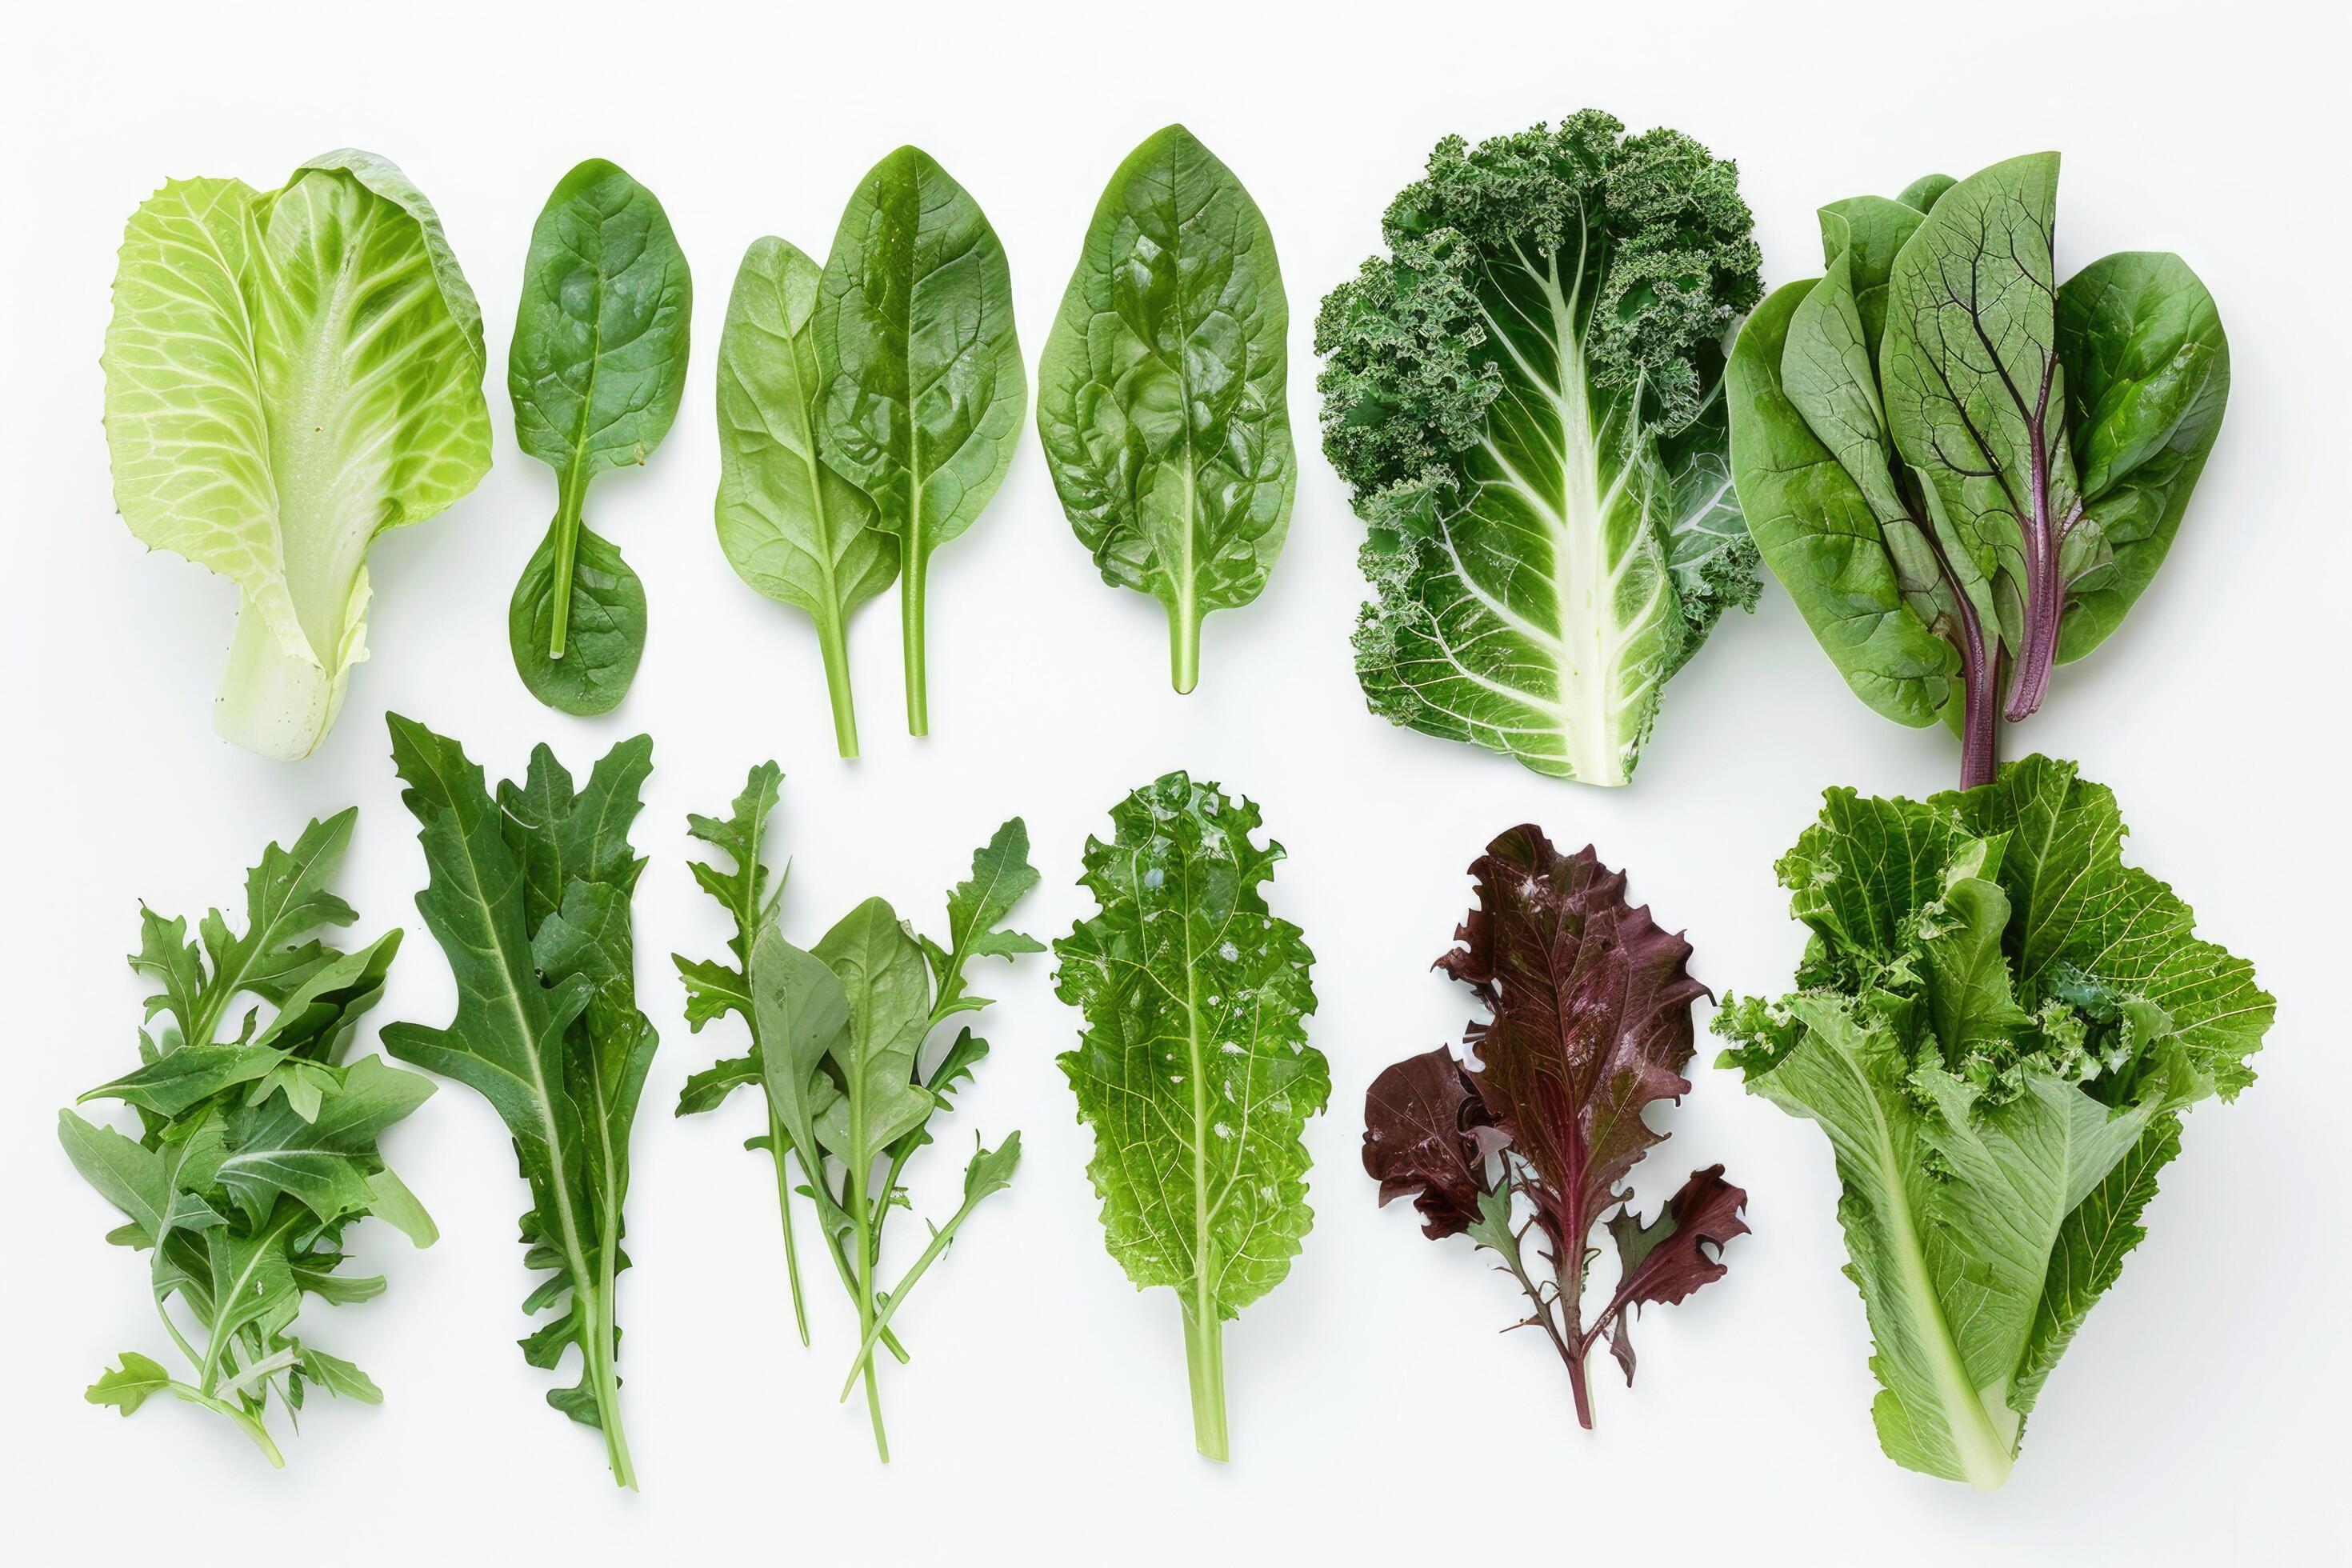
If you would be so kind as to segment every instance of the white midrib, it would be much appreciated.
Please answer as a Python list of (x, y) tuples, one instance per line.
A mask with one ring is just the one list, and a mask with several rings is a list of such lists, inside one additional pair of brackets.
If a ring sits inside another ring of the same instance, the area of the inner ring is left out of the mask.
[(1585, 372), (1574, 314), (1577, 303), (1561, 290), (1556, 253), (1545, 273), (1536, 275), (1552, 309), (1555, 342), (1559, 344), (1553, 402), (1559, 424), (1564, 513), (1553, 552), (1553, 594), (1560, 609), (1558, 664), (1561, 690), (1563, 760), (1578, 779), (1602, 784), (1624, 783), (1622, 752), (1611, 743), (1611, 700), (1619, 649), (1610, 640), (1600, 596), (1615, 584), (1601, 552), (1608, 498), (1602, 496)]

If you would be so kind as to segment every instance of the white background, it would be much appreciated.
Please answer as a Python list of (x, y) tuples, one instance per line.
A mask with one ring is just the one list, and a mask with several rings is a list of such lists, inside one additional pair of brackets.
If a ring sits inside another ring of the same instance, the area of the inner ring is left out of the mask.
[[(10, 1540), (32, 1561), (2306, 1561), (2342, 1546), (2343, 33), (2314, 8), (1889, 5), (14, 6), (0, 73), (11, 184), (4, 357)], [(2168, 566), (2119, 632), (2013, 736), (2116, 786), (2132, 854), (2171, 882), (2282, 1000), (2249, 1094), (2191, 1116), (2148, 1237), (2040, 1404), (2004, 1491), (1977, 1494), (1898, 1470), (1878, 1454), (1827, 1148), (1708, 1064), (1638, 1184), (1651, 1205), (1693, 1166), (1722, 1160), (1753, 1194), (1729, 1278), (1640, 1324), (1640, 1385), (1595, 1358), (1599, 1431), (1578, 1431), (1553, 1354), (1464, 1245), (1379, 1210), (1358, 1159), (1362, 1089), (1386, 1062), (1450, 1037), (1468, 998), (1429, 970), (1466, 898), (1463, 868), (1486, 838), (1523, 819), (1629, 867), (1717, 991), (1781, 989), (1801, 942), (1770, 873), (1832, 782), (1917, 794), (1958, 766), (1940, 732), (1906, 731), (1847, 693), (1777, 586), (1673, 684), (1634, 787), (1580, 787), (1368, 717), (1351, 674), (1358, 526), (1316, 445), (1310, 323), (1440, 134), (1479, 137), (1591, 105), (1674, 126), (1738, 161), (1770, 283), (1818, 269), (1812, 208), (2053, 145), (2065, 154), (2062, 269), (2116, 248), (2177, 249), (2216, 296), (2236, 382), (2220, 445)], [(444, 1021), (447, 972), (413, 915), (424, 870), (387, 760), (387, 707), (460, 736), (499, 776), (550, 738), (575, 768), (642, 728), (656, 737), (637, 908), (646, 1004), (666, 1037), (636, 1130), (622, 1396), (645, 1491), (621, 1496), (518, 1353), (524, 1191), (486, 1103), (455, 1085), (386, 1142), (440, 1222), (419, 1252), (379, 1225), (358, 1233), (389, 1295), (306, 1320), (387, 1393), (380, 1409), (320, 1401), (281, 1475), (217, 1417), (152, 1405), (133, 1420), (83, 1405), (80, 1390), (124, 1348), (166, 1350), (110, 1210), (75, 1178), (53, 1131), (56, 1108), (130, 1063), (141, 989), (123, 965), (142, 897), (166, 912), (231, 901), (258, 847), (336, 807), (362, 809), (342, 881), (362, 932), (411, 931), (376, 1021)], [(851, 1323), (830, 1278), (812, 1273), (815, 1350), (791, 1338), (765, 1164), (747, 1099), (715, 1119), (669, 1115), (683, 1077), (739, 1040), (689, 1037), (666, 954), (713, 951), (682, 829), (773, 755), (788, 772), (777, 852), (793, 858), (789, 917), (804, 941), (868, 892), (931, 925), (971, 847), (1024, 814), (1045, 879), (1019, 916), (1046, 937), (1086, 909), (1080, 842), (1125, 789), (1181, 765), (1261, 801), (1289, 852), (1272, 900), (1312, 940), (1332, 1112), (1310, 1126), (1316, 1225), (1290, 1280), (1227, 1329), (1234, 1463), (1192, 1456), (1177, 1308), (1108, 1260), (1083, 1171), (1090, 1146), (1054, 1060), (1078, 1021), (1051, 994), (1048, 960), (987, 973), (994, 1055), (916, 1171), (924, 1212), (943, 1215), (961, 1146), (1020, 1127), (1029, 1154), (900, 1321), (917, 1359), (885, 1380), (896, 1461), (835, 1402)], [(971, 189), (1012, 257), (1023, 343), (1033, 365), (1102, 182), (1126, 150), (1181, 117), (1237, 169), (1280, 246), (1293, 307), (1292, 403), (1302, 441), (1298, 500), (1281, 565), (1257, 605), (1208, 624), (1203, 681), (1180, 700), (1166, 686), (1161, 611), (1101, 584), (1060, 514), (1033, 438), (981, 524), (934, 561), (932, 737), (901, 734), (895, 604), (877, 602), (853, 638), (866, 758), (834, 757), (813, 635), (738, 582), (715, 548), (716, 331), (737, 257), (779, 232), (821, 254), (856, 177), (899, 142), (932, 151)], [(145, 554), (113, 515), (99, 414), (114, 248), (131, 210), (165, 176), (240, 175), (264, 189), (316, 152), (353, 144), (397, 160), (435, 200), (488, 318), (498, 467), (453, 510), (375, 551), (373, 658), (320, 753), (296, 766), (247, 756), (211, 733), (233, 591), (168, 556)], [(652, 632), (632, 697), (615, 716), (582, 722), (540, 709), (513, 676), (503, 630), (511, 585), (554, 504), (514, 445), (501, 374), (530, 221), (580, 158), (619, 160), (662, 197), (699, 293), (685, 412), (649, 468), (598, 483), (591, 521), (624, 546), (649, 593)]]

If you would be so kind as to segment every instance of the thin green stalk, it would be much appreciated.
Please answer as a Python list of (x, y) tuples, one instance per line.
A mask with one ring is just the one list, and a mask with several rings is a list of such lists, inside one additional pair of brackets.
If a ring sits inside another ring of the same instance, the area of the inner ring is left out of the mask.
[(887, 1333), (888, 1321), (931, 1264), (948, 1248), (957, 1230), (978, 1204), (975, 1198), (963, 1204), (947, 1224), (937, 1232), (917, 1261), (888, 1296), (880, 1312), (864, 1336), (856, 1359), (838, 1397), (845, 1402), (863, 1371), (870, 1373), (872, 1353), (882, 1336)]
[(854, 760), (860, 754), (844, 626), (837, 616), (819, 616), (817, 629), (839, 755), (843, 760)]
[(557, 537), (552, 570), (552, 610), (550, 646), (550, 659), (560, 660), (565, 656), (583, 505), (587, 479), (587, 462), (577, 457), (565, 476), (556, 524)]
[[(874, 1331), (876, 1313), (874, 1295), (874, 1256), (872, 1229), (868, 1216), (865, 1167), (870, 1165), (870, 1159), (857, 1162), (852, 1170), (852, 1212), (856, 1226), (856, 1242), (859, 1253), (856, 1290), (861, 1342)], [(879, 1404), (878, 1381), (870, 1359), (866, 1363), (865, 1385), (874, 1436), (880, 1462), (888, 1463), (887, 1441)]]
[(792, 1194), (787, 1160), (788, 1139), (772, 1105), (769, 1111), (769, 1148), (773, 1161), (782, 1236), (794, 1316), (799, 1338), (804, 1348), (812, 1343), (807, 1320), (792, 1214)]
[(1187, 1363), (1198, 1452), (1211, 1459), (1223, 1462), (1229, 1458), (1222, 1346), (1222, 1325), (1212, 1302), (1204, 1314), (1187, 1305), (1184, 1313)]
[(1201, 619), (1188, 604), (1170, 610), (1170, 625), (1172, 687), (1180, 694), (1189, 694), (1195, 689), (1199, 676)]
[(599, 1279), (595, 1298), (590, 1304), (588, 1327), (592, 1343), (592, 1366), (600, 1426), (606, 1441), (609, 1460), (617, 1484), (631, 1490), (638, 1489), (620, 1415), (617, 1394), (615, 1308), (619, 1218), (618, 1201), (605, 1205), (600, 1223)]
[(902, 636), (908, 732), (914, 737), (927, 737), (928, 730), (924, 637), (925, 598), (924, 561), (911, 550), (902, 575)]

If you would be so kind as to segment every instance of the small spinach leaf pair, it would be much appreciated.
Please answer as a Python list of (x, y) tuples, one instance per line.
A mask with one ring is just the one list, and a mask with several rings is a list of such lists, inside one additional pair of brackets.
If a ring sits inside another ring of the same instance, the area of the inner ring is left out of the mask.
[(666, 436), (677, 412), (688, 365), (691, 288), (688, 265), (658, 199), (621, 168), (602, 159), (576, 166), (555, 189), (534, 227), (508, 372), (520, 446), (557, 471), (559, 509), (509, 602), (509, 637), (517, 669), (535, 697), (562, 711), (584, 716), (609, 712), (623, 700), (641, 660), (647, 626), (644, 585), (615, 546), (583, 524), (583, 504), (590, 479), (606, 468), (643, 464)]
[(715, 516), (721, 545), (739, 575), (764, 595), (806, 610), (816, 623), (841, 756), (856, 757), (858, 748), (847, 661), (845, 624), (856, 606), (899, 580), (908, 732), (928, 733), (924, 623), (928, 563), (935, 549), (966, 531), (992, 497), (1007, 470), (1027, 398), (1003, 248), (977, 204), (927, 153), (903, 146), (875, 166), (854, 193), (823, 265), (779, 237), (756, 240), (740, 267), (720, 340), (718, 404), (722, 468)]

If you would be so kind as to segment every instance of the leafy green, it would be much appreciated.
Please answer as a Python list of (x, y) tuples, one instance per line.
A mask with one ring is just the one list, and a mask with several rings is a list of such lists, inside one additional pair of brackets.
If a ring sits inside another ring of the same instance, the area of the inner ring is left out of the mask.
[(530, 1364), (551, 1371), (571, 1345), (582, 1353), (580, 1383), (548, 1394), (555, 1408), (602, 1431), (615, 1481), (634, 1488), (635, 1475), (618, 1412), (616, 1276), (625, 1267), (623, 1210), (629, 1177), (628, 1136), (657, 1037), (635, 1001), (630, 900), (643, 866), (627, 839), (651, 763), (651, 742), (642, 735), (614, 746), (580, 790), (544, 744), (535, 749), (524, 781), (499, 784), (495, 800), (458, 744), (406, 718), (390, 715), (394, 755), (431, 874), (417, 908), (449, 960), (459, 1000), (450, 1026), (388, 1025), (383, 1040), (393, 1056), (465, 1083), (487, 1098), (507, 1125), (532, 1200), (520, 1223), (528, 1268), (549, 1272), (523, 1304), (527, 1315), (560, 1306), (561, 1313), (520, 1342)]
[(2058, 155), (2013, 158), (1960, 181), (1930, 176), (1895, 199), (1862, 196), (1822, 209), (1825, 276), (1776, 290), (1744, 328), (1728, 371), (1735, 478), (1759, 547), (1858, 697), (1886, 717), (1918, 727), (1943, 720), (1963, 734), (1963, 787), (1990, 781), (2001, 721), (2026, 719), (2042, 703), (2054, 665), (2084, 656), (2117, 625), (2160, 566), (2219, 429), (2229, 384), (2228, 346), (2211, 297), (2179, 258), (2148, 252), (2110, 255), (2059, 285), (2053, 258)]
[(1369, 530), (1359, 559), (1378, 596), (1361, 611), (1355, 640), (1358, 675), (1372, 710), (1402, 725), (1500, 751), (1538, 772), (1604, 785), (1628, 783), (1667, 679), (1688, 660), (1727, 605), (1753, 607), (1756, 556), (1730, 483), (1721, 382), (1724, 342), (1759, 291), (1758, 250), (1734, 166), (1673, 130), (1626, 137), (1615, 118), (1590, 110), (1470, 149), (1456, 136), (1439, 142), (1423, 179), (1398, 195), (1382, 225), (1389, 250), (1326, 298), (1317, 322), (1325, 447)]
[[(379, 999), (401, 932), (345, 952), (313, 934), (357, 917), (327, 886), (349, 841), (356, 813), (349, 809), (308, 826), (289, 850), (272, 843), (247, 878), (244, 931), (236, 932), (219, 910), (207, 912), (192, 942), (185, 921), (144, 910), (133, 970), (163, 987), (148, 1000), (147, 1019), (169, 1021), (139, 1033), (141, 1068), (85, 1093), (80, 1100), (119, 1100), (139, 1110), (136, 1138), (61, 1110), (58, 1135), (73, 1165), (129, 1222), (108, 1238), (149, 1253), (151, 1293), (167, 1332), (196, 1371), (186, 1382), (142, 1353), (129, 1351), (87, 1391), (88, 1401), (131, 1414), (150, 1396), (165, 1394), (234, 1419), (276, 1466), (283, 1462), (265, 1422), (269, 1394), (297, 1413), (312, 1384), (335, 1395), (379, 1404), (382, 1393), (356, 1365), (308, 1346), (294, 1331), (304, 1294), (339, 1304), (380, 1295), (383, 1279), (340, 1275), (345, 1230), (370, 1214), (391, 1222), (422, 1247), (436, 1237), (430, 1217), (383, 1160), (377, 1140), (432, 1093), (432, 1083), (373, 1058), (343, 1061), (359, 1020)], [(266, 1023), (255, 1005), (231, 1026), (229, 1009), (245, 996), (274, 1009)]]
[(722, 548), (740, 576), (764, 595), (797, 605), (815, 619), (840, 755), (852, 759), (859, 752), (845, 637), (848, 617), (856, 606), (888, 586), (898, 571), (898, 540), (876, 526), (875, 508), (866, 494), (819, 457), (818, 432), (824, 385), (814, 326), (824, 269), (786, 240), (765, 237), (752, 243), (738, 271), (720, 341), (717, 402), (722, 460), (716, 523)]
[(1261, 891), (1283, 849), (1252, 841), (1262, 821), (1255, 805), (1176, 772), (1134, 792), (1112, 809), (1113, 840), (1088, 839), (1082, 881), (1100, 908), (1055, 943), (1057, 993), (1085, 1014), (1080, 1047), (1057, 1058), (1097, 1138), (1089, 1174), (1100, 1197), (1108, 1248), (1139, 1289), (1166, 1284), (1177, 1291), (1184, 1321), (1197, 1448), (1209, 1458), (1228, 1457), (1221, 1325), (1282, 1281), (1313, 1219), (1306, 1201), (1304, 1125), (1329, 1099), (1329, 1069), (1322, 1054), (1306, 1045), (1305, 1017), (1314, 1010), (1310, 953), (1297, 927), (1271, 915)]
[(1994, 784), (1916, 803), (1830, 790), (1822, 816), (1778, 868), (1797, 915), (1812, 931), (1790, 996), (1727, 1001), (1716, 1025), (1750, 1090), (1824, 1129), (1843, 1189), (1838, 1212), (1874, 1341), (1875, 1422), (1884, 1450), (1906, 1468), (1990, 1488), (2008, 1477), (2029, 1415), (2055, 1362), (2141, 1237), (2140, 1215), (2181, 1139), (2180, 1111), (2206, 1098), (2234, 1099), (2275, 1010), (2247, 963), (2193, 935), (2193, 915), (2167, 885), (2121, 860), (2125, 827), (2110, 791), (2078, 779), (2073, 765), (2036, 755), (2001, 768)]
[[(930, 1040), (948, 1018), (991, 1005), (968, 992), (970, 960), (1040, 952), (1043, 944), (1003, 925), (1013, 908), (1036, 883), (1023, 821), (1012, 818), (974, 856), (971, 876), (949, 894), (947, 942), (916, 936), (880, 898), (861, 903), (807, 951), (792, 944), (781, 926), (782, 875), (772, 876), (761, 859), (768, 823), (777, 806), (781, 773), (772, 761), (753, 768), (728, 818), (690, 816), (688, 830), (730, 863), (695, 862), (695, 879), (729, 911), (730, 962), (673, 956), (688, 992), (687, 1016), (694, 1030), (732, 1013), (747, 1026), (751, 1049), (689, 1078), (677, 1110), (681, 1115), (715, 1110), (737, 1086), (758, 1082), (766, 1097), (767, 1129), (746, 1144), (772, 1161), (798, 1334), (809, 1343), (793, 1216), (794, 1191), (812, 1200), (835, 1270), (859, 1312), (860, 1342), (842, 1397), (863, 1381), (877, 1453), (888, 1460), (873, 1356), (877, 1346), (906, 1361), (889, 1322), (981, 1201), (1009, 1184), (1021, 1154), (1017, 1131), (992, 1150), (978, 1144), (966, 1170), (962, 1202), (891, 1289), (877, 1284), (882, 1231), (893, 1209), (909, 1206), (901, 1175), (915, 1152), (931, 1142), (928, 1123), (989, 1049), (967, 1027), (925, 1068)], [(793, 1186), (787, 1156), (805, 1180)]]
[(473, 489), (491, 462), (479, 310), (428, 201), (394, 164), (371, 153), (344, 149), (310, 161), (279, 190), (260, 194), (238, 180), (169, 181), (133, 215), (124, 235), (104, 353), (105, 417), (117, 506), (134, 534), (151, 548), (167, 549), (236, 581), (242, 603), (214, 721), (220, 735), (263, 755), (291, 761), (317, 749), (339, 711), (352, 667), (366, 657), (367, 552), (380, 533), (434, 516)]
[(1260, 211), (1234, 174), (1181, 124), (1150, 136), (1118, 166), (1098, 204), (1040, 367), (1039, 431), (1066, 512), (1107, 583), (1154, 595), (1169, 613), (1173, 686), (1188, 693), (1198, 679), (1200, 623), (1210, 611), (1248, 605), (1263, 589), (1286, 536), (1297, 476), (1286, 402), (1288, 310), (1271, 234)]
[(817, 447), (824, 461), (870, 497), (876, 527), (896, 537), (899, 547), (906, 689), (909, 733), (928, 733), (923, 607), (930, 553), (965, 531), (992, 499), (1009, 465), (1024, 412), (1027, 386), (1014, 326), (1008, 268), (1001, 243), (975, 202), (929, 154), (908, 145), (887, 155), (866, 175), (845, 208), (823, 274), (814, 335), (823, 384)]
[(578, 164), (554, 189), (533, 228), (508, 371), (519, 445), (554, 469), (560, 482), (560, 503), (544, 539), (524, 570), (510, 603), (508, 633), (517, 669), (534, 697), (576, 716), (607, 713), (624, 698), (642, 657), (646, 624), (644, 585), (615, 547), (583, 523), (585, 493), (592, 478), (606, 468), (643, 464), (666, 436), (677, 414), (688, 366), (691, 289), (688, 265), (658, 199), (617, 165), (595, 158)]

